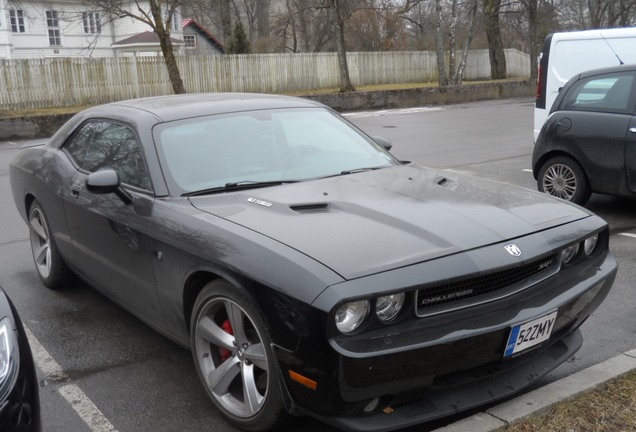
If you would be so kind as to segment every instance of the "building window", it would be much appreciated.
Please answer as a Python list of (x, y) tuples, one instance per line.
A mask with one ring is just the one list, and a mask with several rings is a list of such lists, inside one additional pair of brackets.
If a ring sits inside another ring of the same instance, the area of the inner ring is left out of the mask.
[(99, 12), (83, 12), (82, 16), (83, 18), (83, 29), (85, 34), (98, 34), (101, 30), (101, 17)]
[(185, 47), (187, 49), (196, 49), (196, 35), (184, 35)]
[(61, 40), (59, 22), (58, 15), (57, 11), (46, 11), (47, 25), (48, 29), (48, 33), (50, 46), (61, 46)]
[(9, 11), (10, 13), (10, 17), (11, 29), (12, 33), (25, 33), (25, 26), (23, 10), (15, 10), (13, 9)]

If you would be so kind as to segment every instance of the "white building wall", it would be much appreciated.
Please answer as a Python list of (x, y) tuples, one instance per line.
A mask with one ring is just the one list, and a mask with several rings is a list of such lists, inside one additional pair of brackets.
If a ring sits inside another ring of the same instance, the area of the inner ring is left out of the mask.
[[(83, 24), (82, 13), (93, 11), (88, 7), (82, 5), (79, 1), (67, 0), (39, 1), (33, 2), (21, 1), (17, 7), (13, 4), (9, 4), (8, 0), (0, 0), (0, 59), (84, 57), (112, 57), (117, 56), (117, 52), (111, 47), (112, 43), (145, 31), (152, 31), (150, 26), (132, 18), (121, 18), (109, 23), (106, 15), (102, 13), (101, 22), (101, 31), (100, 35), (85, 34)], [(58, 12), (58, 16), (61, 36), (61, 46), (50, 46), (46, 14), (46, 10), (53, 10)], [(26, 33), (12, 33), (9, 16), (9, 9), (20, 8), (24, 10)], [(181, 29), (173, 33), (173, 38), (182, 39), (183, 33)]]

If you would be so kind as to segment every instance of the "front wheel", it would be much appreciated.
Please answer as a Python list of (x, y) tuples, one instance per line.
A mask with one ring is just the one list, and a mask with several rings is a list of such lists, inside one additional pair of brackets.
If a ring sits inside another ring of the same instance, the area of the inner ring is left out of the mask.
[(571, 158), (564, 156), (559, 156), (550, 159), (544, 163), (539, 172), (538, 179), (538, 190), (546, 193), (583, 206), (591, 196), (591, 192), (587, 177), (580, 164)]
[(28, 221), (30, 233), (30, 241), (34, 262), (40, 278), (45, 286), (52, 289), (58, 289), (68, 284), (72, 277), (72, 273), (64, 261), (57, 247), (45, 214), (39, 202), (35, 199), (30, 208)]
[(210, 398), (228, 421), (240, 428), (249, 431), (264, 431), (280, 425), (288, 416), (283, 406), (281, 394), (279, 373), (274, 359), (267, 327), (256, 306), (245, 292), (224, 280), (216, 280), (205, 286), (196, 300), (191, 322), (191, 339), (194, 361), (200, 378)]

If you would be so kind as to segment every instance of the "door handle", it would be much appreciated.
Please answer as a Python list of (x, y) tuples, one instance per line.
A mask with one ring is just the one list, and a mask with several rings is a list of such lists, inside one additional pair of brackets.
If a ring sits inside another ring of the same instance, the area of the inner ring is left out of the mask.
[(632, 127), (634, 128), (630, 128), (629, 131), (629, 132), (636, 133), (636, 127)]
[(79, 196), (81, 191), (81, 187), (77, 186), (73, 186), (71, 189), (71, 195), (76, 198), (80, 197)]

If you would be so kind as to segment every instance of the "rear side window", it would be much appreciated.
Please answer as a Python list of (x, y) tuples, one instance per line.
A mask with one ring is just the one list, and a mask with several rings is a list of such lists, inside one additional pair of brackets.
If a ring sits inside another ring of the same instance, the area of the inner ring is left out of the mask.
[(136, 135), (131, 128), (120, 124), (103, 121), (93, 121), (83, 125), (65, 146), (65, 149), (80, 168), (86, 171), (91, 172), (107, 169), (111, 169), (117, 172), (122, 183), (150, 191), (150, 180), (142, 154), (141, 147)]
[(593, 77), (582, 80), (573, 86), (563, 100), (559, 108), (563, 110), (598, 111), (604, 112), (634, 113), (634, 100), (633, 96), (634, 78), (633, 74), (613, 74)]

